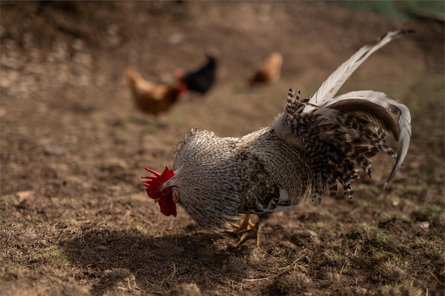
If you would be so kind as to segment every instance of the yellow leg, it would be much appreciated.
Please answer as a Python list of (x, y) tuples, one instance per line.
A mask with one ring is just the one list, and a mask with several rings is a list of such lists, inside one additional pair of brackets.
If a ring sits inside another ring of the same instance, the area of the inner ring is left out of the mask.
[(251, 216), (251, 214), (246, 214), (241, 224), (231, 224), (232, 227), (234, 227), (234, 231), (232, 232), (238, 233), (242, 233), (248, 231), (249, 231), (255, 227), (255, 223), (254, 225), (250, 220)]
[(259, 222), (262, 220), (259, 220), (253, 227), (245, 231), (244, 232), (240, 238), (238, 245), (240, 245), (242, 244), (250, 238), (255, 237), (256, 239), (256, 246), (259, 247), (260, 245), (260, 232), (262, 224)]
[(231, 224), (231, 226), (235, 229), (231, 231), (226, 231), (226, 232), (234, 234), (240, 235), (238, 245), (240, 245), (247, 241), (248, 239), (252, 238), (256, 238), (256, 244), (258, 248), (260, 244), (260, 230), (262, 225), (261, 220), (260, 218), (256, 224), (255, 224), (250, 221), (251, 215), (252, 214), (246, 214), (243, 220), (240, 224)]

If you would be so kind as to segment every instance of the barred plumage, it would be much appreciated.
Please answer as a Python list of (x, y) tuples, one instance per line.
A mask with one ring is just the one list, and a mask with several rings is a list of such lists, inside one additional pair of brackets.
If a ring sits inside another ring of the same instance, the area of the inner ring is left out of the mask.
[[(179, 145), (173, 168), (175, 175), (161, 187), (167, 192), (176, 192), (175, 199), (166, 195), (149, 196), (170, 206), (175, 201), (182, 205), (194, 220), (204, 227), (211, 229), (225, 228), (242, 213), (261, 215), (295, 206), (306, 200), (320, 200), (326, 194), (335, 195), (337, 191), (337, 182), (341, 183), (346, 197), (351, 198), (353, 194), (352, 183), (358, 179), (358, 167), (371, 176), (371, 158), (378, 152), (385, 152), (397, 158), (386, 184), (390, 182), (403, 163), (409, 144), (411, 132), (409, 111), (406, 106), (393, 100), (383, 93), (372, 91), (357, 91), (334, 97), (338, 90), (360, 64), (375, 51), (395, 38), (410, 32), (400, 30), (386, 34), (376, 42), (363, 47), (332, 74), (312, 97), (300, 100), (299, 93), (289, 88), (285, 111), (277, 117), (271, 126), (252, 133), (240, 138), (220, 138), (211, 132), (193, 129)], [(391, 133), (398, 142), (397, 153), (386, 144), (386, 132)], [(397, 124), (393, 118), (391, 112), (399, 117)]]

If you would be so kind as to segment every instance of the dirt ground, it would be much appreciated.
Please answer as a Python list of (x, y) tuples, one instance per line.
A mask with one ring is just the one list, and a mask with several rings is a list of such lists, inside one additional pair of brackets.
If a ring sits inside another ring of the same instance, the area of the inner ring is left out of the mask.
[[(112, 2), (108, 3), (10, 3), (1, 1), (0, 106), (1, 144), (0, 249), (0, 295), (396, 295), (444, 295), (444, 254), (445, 206), (444, 201), (444, 24), (420, 19), (396, 20), (327, 3), (293, 2), (265, 3)], [(416, 30), (416, 34), (395, 41), (369, 59), (342, 90), (369, 89), (383, 91), (405, 103), (411, 109), (413, 124), (412, 144), (404, 166), (388, 190), (381, 188), (393, 161), (384, 155), (375, 158), (372, 179), (364, 177), (355, 185), (353, 200), (326, 197), (321, 204), (304, 204), (292, 210), (275, 214), (264, 227), (261, 245), (258, 249), (252, 240), (237, 248), (237, 238), (203, 230), (180, 208), (177, 218), (162, 216), (157, 205), (147, 198), (140, 180), (146, 166), (159, 170), (174, 161), (173, 147), (191, 127), (213, 130), (220, 136), (240, 136), (270, 124), (283, 107), (289, 86), (300, 89), (304, 97), (310, 95), (332, 71), (362, 45), (393, 29), (402, 27)], [(169, 113), (155, 119), (134, 109), (124, 78), (124, 71), (131, 66), (152, 81), (171, 81), (176, 67), (193, 68), (205, 61), (205, 52), (216, 52), (221, 60), (217, 84), (205, 98), (189, 94)], [(280, 51), (284, 57), (283, 77), (273, 86), (254, 89), (246, 88), (245, 82), (257, 63), (273, 51)]]

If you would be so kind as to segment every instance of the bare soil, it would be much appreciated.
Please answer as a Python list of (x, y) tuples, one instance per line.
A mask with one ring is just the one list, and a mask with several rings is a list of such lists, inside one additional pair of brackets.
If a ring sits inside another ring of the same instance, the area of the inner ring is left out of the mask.
[[(445, 209), (444, 198), (444, 24), (422, 20), (396, 20), (331, 4), (302, 2), (256, 3), (93, 2), (17, 3), (1, 1), (0, 104), (1, 144), (0, 249), (0, 295), (407, 295), (443, 295)], [(147, 198), (140, 180), (146, 166), (159, 170), (174, 161), (173, 147), (190, 128), (198, 126), (224, 136), (239, 136), (268, 125), (283, 107), (289, 86), (300, 89), (304, 97), (310, 95), (335, 68), (361, 46), (390, 30), (401, 27), (415, 29), (417, 34), (393, 42), (367, 61), (342, 90), (373, 89), (386, 92), (411, 107), (414, 138), (405, 165), (389, 189), (383, 190), (382, 186), (393, 161), (384, 155), (375, 158), (372, 179), (363, 176), (355, 186), (354, 199), (326, 198), (319, 204), (304, 204), (293, 210), (275, 214), (264, 227), (261, 245), (258, 249), (252, 240), (237, 248), (237, 238), (200, 229), (181, 208), (177, 218), (163, 216), (156, 205)], [(156, 119), (134, 109), (124, 78), (125, 69), (132, 67), (154, 82), (171, 81), (176, 67), (193, 68), (202, 63), (206, 52), (216, 52), (220, 59), (218, 82), (206, 98), (189, 94), (169, 113)], [(254, 89), (247, 88), (245, 82), (257, 64), (274, 50), (284, 55), (283, 77), (273, 86)]]

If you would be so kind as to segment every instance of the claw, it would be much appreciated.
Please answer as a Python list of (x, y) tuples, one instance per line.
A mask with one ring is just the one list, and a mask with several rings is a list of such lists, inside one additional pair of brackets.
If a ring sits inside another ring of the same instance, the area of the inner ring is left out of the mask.
[(229, 224), (235, 229), (231, 231), (226, 231), (229, 233), (240, 235), (239, 242), (238, 240), (237, 246), (239, 246), (246, 242), (248, 239), (252, 238), (256, 238), (256, 246), (259, 247), (260, 241), (260, 231), (261, 225), (259, 221), (255, 224), (250, 221), (251, 214), (246, 214), (243, 221), (239, 225), (234, 223)]
[(239, 234), (244, 233), (249, 231), (255, 227), (255, 223), (254, 225), (250, 220), (251, 214), (246, 214), (243, 221), (239, 224), (231, 223), (229, 224), (235, 229), (231, 231), (227, 231), (232, 233)]
[(237, 245), (239, 246), (246, 242), (247, 240), (251, 238), (255, 238), (256, 240), (256, 247), (259, 248), (260, 244), (260, 232), (261, 226), (260, 222), (256, 222), (258, 223), (252, 228), (244, 232), (241, 236)]
[(230, 223), (230, 224), (234, 229), (232, 231), (228, 231), (230, 232), (238, 234), (240, 234), (251, 231), (254, 228), (255, 224), (249, 222), (247, 226), (240, 225), (235, 223)]

